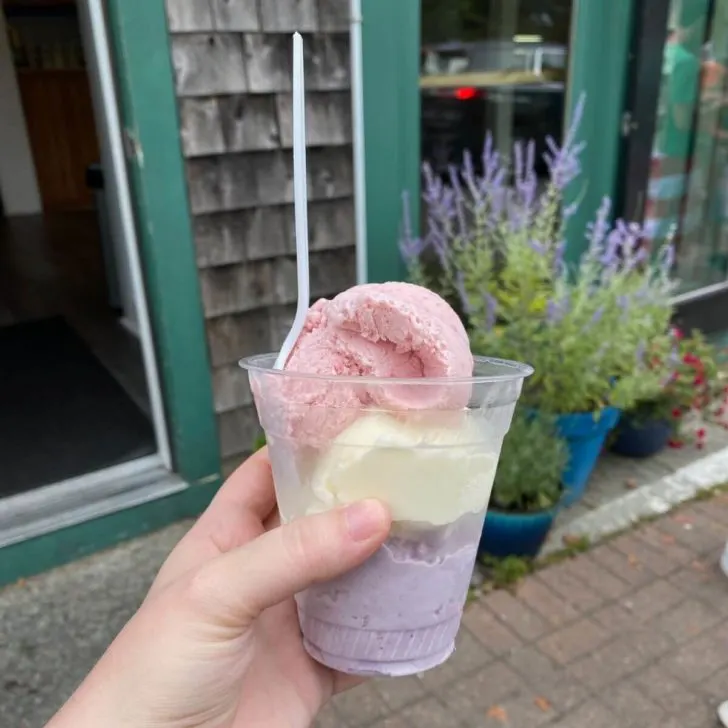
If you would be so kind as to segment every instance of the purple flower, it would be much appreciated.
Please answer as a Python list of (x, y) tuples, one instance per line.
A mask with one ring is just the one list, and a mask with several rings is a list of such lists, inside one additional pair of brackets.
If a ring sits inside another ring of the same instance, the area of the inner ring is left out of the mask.
[(603, 199), (597, 212), (595, 220), (587, 225), (587, 238), (589, 242), (589, 248), (592, 255), (596, 255), (596, 251), (600, 250), (609, 232), (609, 216), (611, 209), (611, 201), (606, 195)]
[(399, 242), (399, 247), (403, 260), (410, 266), (417, 262), (419, 258), (426, 246), (422, 238), (409, 238), (403, 237)]
[(465, 218), (464, 205), (464, 196), (457, 170), (452, 164), (449, 168), (449, 174), (452, 187), (455, 213), (457, 218), (461, 236), (464, 240), (467, 236), (468, 232)]
[(498, 305), (497, 301), (491, 294), (486, 292), (484, 295), (484, 299), (486, 316), (485, 325), (488, 330), (492, 329), (496, 322)]
[(428, 230), (425, 247), (430, 246), (434, 249), (440, 263), (443, 267), (447, 266), (448, 260), (448, 240), (446, 235), (438, 226), (436, 221), (431, 217), (428, 220)]
[(459, 297), (462, 308), (465, 314), (471, 314), (473, 310), (465, 285), (464, 275), (462, 271), (458, 270), (455, 276), (455, 287)]
[(540, 255), (544, 255), (546, 253), (546, 249), (544, 245), (536, 240), (532, 239), (527, 243), (532, 250)]
[(565, 265), (564, 256), (566, 248), (566, 240), (561, 240), (556, 246), (554, 250), (553, 267), (554, 272), (560, 275), (563, 273)]
[(552, 184), (559, 190), (563, 190), (580, 172), (580, 166), (579, 157), (585, 146), (584, 142), (576, 142), (576, 136), (582, 119), (586, 95), (582, 93), (575, 107), (570, 126), (560, 148), (552, 137), (546, 137), (546, 143), (549, 150), (543, 155), (548, 167)]
[(490, 131), (486, 135), (482, 155), (483, 177), (483, 181), (488, 184), (493, 182), (497, 173), (501, 170), (500, 159), (500, 155), (493, 147), (493, 137)]
[(562, 211), (562, 215), (564, 220), (568, 220), (570, 218), (575, 214), (578, 209), (579, 205), (578, 201), (575, 201), (565, 206)]
[(568, 303), (564, 300), (559, 301), (549, 300), (547, 303), (547, 309), (546, 318), (548, 322), (552, 324), (559, 323), (564, 317), (568, 309)]
[(477, 176), (475, 172), (472, 155), (468, 149), (463, 154), (463, 163), (461, 173), (462, 177), (466, 184), (472, 198), (475, 209), (480, 210), (484, 206), (485, 202), (481, 189), (478, 183)]
[(426, 246), (425, 241), (421, 238), (413, 236), (411, 225), (411, 214), (409, 192), (405, 190), (402, 194), (402, 206), (403, 210), (402, 223), (402, 235), (399, 241), (400, 252), (405, 262), (409, 265), (414, 264), (422, 253)]
[(613, 269), (619, 265), (622, 240), (622, 235), (615, 227), (607, 236), (603, 254), (600, 260), (605, 267)]
[(600, 322), (603, 316), (604, 312), (604, 308), (605, 307), (601, 306), (597, 309), (596, 309), (592, 315), (590, 322), (590, 326), (596, 324)]

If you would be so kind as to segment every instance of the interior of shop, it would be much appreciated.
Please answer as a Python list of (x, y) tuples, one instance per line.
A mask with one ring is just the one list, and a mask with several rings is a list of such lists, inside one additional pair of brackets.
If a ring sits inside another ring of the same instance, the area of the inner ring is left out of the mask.
[(449, 165), (461, 163), (464, 151), (469, 151), (478, 168), (486, 132), (491, 134), (495, 149), (509, 157), (515, 141), (535, 140), (536, 172), (542, 179), (547, 175), (543, 158), (547, 136), (559, 138), (563, 127), (569, 38), (573, 0), (527, 0), (442, 3), (437, 0), (423, 0), (421, 34), (422, 61), (420, 83), (422, 106), (421, 132), (422, 156), (437, 172), (447, 173)]
[(95, 472), (156, 452), (145, 370), (139, 341), (127, 260), (114, 219), (114, 200), (106, 183), (102, 161), (103, 129), (98, 126), (98, 99), (94, 97), (94, 75), (87, 63), (83, 21), (73, 0), (3, 0), (0, 21), (0, 269), (0, 498)]

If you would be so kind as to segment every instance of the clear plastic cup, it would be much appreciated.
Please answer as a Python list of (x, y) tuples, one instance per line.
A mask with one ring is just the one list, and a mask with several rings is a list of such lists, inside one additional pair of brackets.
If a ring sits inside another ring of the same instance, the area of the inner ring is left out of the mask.
[(267, 440), (279, 508), (283, 522), (372, 496), (386, 502), (392, 511), (393, 527), (387, 542), (361, 566), (338, 579), (309, 588), (296, 597), (305, 647), (316, 660), (332, 668), (352, 674), (400, 676), (417, 673), (439, 665), (453, 653), (503, 438), (508, 430), (524, 379), (533, 368), (516, 362), (476, 357), (471, 379), (396, 379), (318, 376), (273, 369), (275, 354), (248, 357), (240, 363), (248, 372), (257, 410)]

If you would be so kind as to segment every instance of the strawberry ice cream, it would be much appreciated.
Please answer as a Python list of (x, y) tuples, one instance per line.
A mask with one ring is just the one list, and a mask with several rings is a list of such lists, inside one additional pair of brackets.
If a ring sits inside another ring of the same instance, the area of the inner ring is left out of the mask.
[[(467, 334), (460, 319), (446, 301), (428, 289), (407, 283), (391, 282), (356, 286), (330, 300), (321, 299), (311, 307), (303, 330), (285, 366), (286, 370), (324, 377), (429, 378), (467, 378), (472, 375), (473, 363)], [(408, 385), (379, 387), (351, 382), (351, 386), (332, 388), (323, 380), (313, 376), (309, 379), (294, 379), (284, 382), (281, 405), (286, 408), (289, 429), (299, 442), (317, 444), (334, 437), (354, 420), (363, 406), (378, 406), (392, 410), (457, 409), (467, 404), (470, 391), (467, 385), (459, 388), (432, 386), (414, 388)]]

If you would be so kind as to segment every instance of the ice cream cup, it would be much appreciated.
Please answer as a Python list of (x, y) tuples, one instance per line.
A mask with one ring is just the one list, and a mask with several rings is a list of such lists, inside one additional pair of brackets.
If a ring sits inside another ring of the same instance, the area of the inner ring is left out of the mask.
[(284, 522), (371, 496), (386, 502), (392, 511), (393, 529), (386, 543), (366, 563), (340, 578), (315, 586), (296, 596), (305, 648), (316, 660), (334, 669), (353, 674), (398, 676), (421, 672), (445, 662), (454, 649), (503, 438), (508, 431), (523, 381), (533, 370), (525, 364), (476, 356), (472, 378), (407, 379), (323, 376), (273, 369), (275, 354), (247, 358), (240, 363), (248, 372), (258, 414), (267, 438), (279, 509)]

